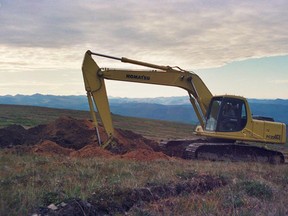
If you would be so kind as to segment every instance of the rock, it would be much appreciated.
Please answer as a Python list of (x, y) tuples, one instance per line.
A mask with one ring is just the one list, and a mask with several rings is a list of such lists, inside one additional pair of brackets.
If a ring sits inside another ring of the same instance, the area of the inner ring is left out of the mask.
[(58, 209), (56, 205), (52, 203), (52, 204), (49, 205), (48, 208), (54, 211), (56, 211)]

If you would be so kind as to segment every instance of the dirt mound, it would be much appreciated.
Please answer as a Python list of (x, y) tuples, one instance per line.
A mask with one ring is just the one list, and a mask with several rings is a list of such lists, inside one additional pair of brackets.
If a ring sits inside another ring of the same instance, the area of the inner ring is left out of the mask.
[[(92, 123), (87, 120), (78, 120), (68, 117), (61, 117), (47, 125), (41, 125), (31, 128), (27, 130), (19, 125), (14, 125), (4, 128), (0, 129), (0, 147), (3, 148), (10, 146), (23, 145), (34, 145), (43, 142), (43, 140), (49, 140), (56, 143), (65, 148), (70, 148), (78, 150), (89, 144), (97, 142), (95, 134), (95, 130)], [(105, 138), (104, 130), (101, 135)]]
[(17, 145), (22, 145), (26, 141), (28, 134), (27, 130), (23, 127), (19, 125), (12, 125), (10, 126), (5, 128), (1, 128), (0, 131), (0, 146), (1, 148), (10, 147)]
[[(54, 142), (65, 148), (71, 148), (77, 150), (81, 149), (87, 145), (94, 144), (99, 145), (96, 135), (96, 131), (94, 127), (92, 122), (87, 120), (79, 120), (69, 117), (61, 117), (53, 122), (47, 125), (42, 125), (32, 128), (28, 130), (29, 134), (35, 136), (31, 136), (30, 142), (37, 143), (42, 140), (49, 140)], [(114, 147), (112, 146), (110, 150), (111, 151), (118, 154), (123, 154), (129, 151), (134, 150), (139, 148), (150, 149), (155, 148), (158, 146), (156, 142), (146, 139), (142, 136), (131, 131), (127, 131), (119, 129), (115, 129), (115, 134)], [(103, 127), (100, 124), (99, 131), (102, 141), (105, 142), (108, 138)]]
[[(115, 138), (107, 151), (99, 147), (96, 135), (96, 131), (92, 122), (87, 120), (80, 120), (69, 117), (61, 117), (56, 120), (46, 125), (40, 125), (27, 130), (21, 126), (14, 125), (6, 128), (0, 129), (0, 147), (5, 148), (10, 146), (25, 145), (32, 145), (32, 152), (49, 155), (54, 154), (65, 155), (75, 157), (110, 157), (114, 155), (122, 155), (121, 158), (137, 160), (146, 160), (165, 159), (169, 158), (164, 153), (156, 152), (160, 150), (157, 142), (145, 138), (141, 135), (127, 130), (115, 129)], [(99, 129), (99, 133), (104, 143), (108, 138), (103, 127), (100, 124)]]
[(66, 148), (60, 146), (56, 143), (52, 141), (48, 140), (46, 140), (42, 142), (34, 146), (33, 145), (32, 152), (40, 154), (51, 155), (56, 155), (54, 154), (61, 155), (69, 156), (72, 151), (74, 150)]
[(31, 148), (31, 152), (43, 155), (49, 156), (58, 155), (62, 155), (67, 156), (84, 158), (91, 157), (103, 157), (108, 158), (114, 155), (114, 154), (109, 151), (102, 148), (94, 144), (90, 145), (88, 145), (79, 150), (70, 149), (63, 147), (52, 141), (48, 140), (44, 140), (44, 141), (39, 143), (35, 145)]
[(102, 157), (109, 158), (113, 156), (114, 154), (109, 151), (102, 148), (98, 146), (91, 144), (93, 145), (88, 145), (77, 151), (74, 151), (70, 153), (70, 156), (73, 157), (79, 157), (83, 158), (90, 157)]
[(65, 148), (70, 148), (78, 150), (89, 144), (97, 142), (95, 133), (95, 129), (93, 128), (93, 124), (87, 120), (77, 120), (73, 118), (69, 117), (61, 117), (50, 123), (51, 124), (37, 126), (28, 130), (30, 135), (34, 135), (34, 139), (29, 141), (36, 143), (42, 140), (49, 140), (54, 142)]
[(152, 151), (158, 151), (160, 150), (157, 142), (145, 138), (141, 135), (128, 130), (116, 129), (115, 132), (115, 144), (111, 147), (110, 151), (115, 153), (118, 154), (124, 154), (128, 152), (140, 149), (144, 149)]

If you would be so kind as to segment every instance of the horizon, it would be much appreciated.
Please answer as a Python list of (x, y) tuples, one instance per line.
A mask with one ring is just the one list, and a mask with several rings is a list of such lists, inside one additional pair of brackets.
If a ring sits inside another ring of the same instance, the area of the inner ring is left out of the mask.
[[(75, 95), (61, 95), (47, 94), (36, 93), (32, 94), (17, 94), (13, 95), (9, 94), (5, 95), (0, 95), (0, 97), (4, 97), (9, 96), (13, 97), (20, 96), (34, 96), (36, 95), (47, 96), (66, 97), (71, 97), (75, 96), (76, 97), (80, 96), (87, 97), (85, 94)], [(189, 96), (188, 95), (178, 96), (169, 96), (151, 97), (140, 97), (136, 98), (132, 97), (117, 97), (108, 95), (108, 99), (149, 99), (166, 98), (178, 98), (185, 97), (189, 98)], [(247, 98), (245, 99), (252, 100), (288, 100), (288, 99), (282, 98)], [(216, 95), (219, 96), (221, 95)]]

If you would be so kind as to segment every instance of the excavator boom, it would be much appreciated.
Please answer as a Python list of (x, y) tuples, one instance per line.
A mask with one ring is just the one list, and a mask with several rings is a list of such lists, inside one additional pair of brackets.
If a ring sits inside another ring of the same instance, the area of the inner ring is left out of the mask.
[[(87, 51), (84, 58), (82, 69), (85, 86), (89, 101), (94, 100), (95, 103), (105, 129), (109, 136), (113, 136), (114, 132), (112, 122), (106, 89), (104, 79), (143, 83), (178, 87), (187, 91), (190, 97), (191, 102), (202, 127), (204, 127), (205, 117), (207, 111), (209, 107), (209, 104), (213, 96), (199, 76), (194, 73), (179, 69), (175, 69), (169, 66), (161, 66), (125, 58), (120, 58), (94, 53)], [(107, 69), (101, 69), (92, 58), (92, 55), (96, 55), (121, 61), (127, 63), (139, 65), (151, 68), (158, 70), (133, 70)]]

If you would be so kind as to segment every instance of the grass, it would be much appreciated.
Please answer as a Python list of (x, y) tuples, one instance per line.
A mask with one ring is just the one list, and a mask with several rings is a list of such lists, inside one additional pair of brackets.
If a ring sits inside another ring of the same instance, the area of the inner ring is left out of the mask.
[(35, 126), (41, 124), (46, 124), (52, 121), (53, 121), (61, 116), (68, 115), (72, 117), (79, 118), (88, 118), (90, 117), (88, 112), (82, 111), (70, 110), (58, 109), (54, 109), (42, 107), (27, 106), (15, 105), (0, 105), (0, 127), (4, 127), (7, 126), (14, 124), (19, 124), (26, 127), (30, 127)]
[(0, 157), (0, 182), (1, 186), (0, 215), (26, 215), (32, 212), (35, 208), (63, 201), (69, 198), (77, 197), (86, 200), (94, 194), (111, 195), (119, 191), (153, 185), (175, 184), (204, 175), (214, 176), (225, 180), (228, 184), (210, 192), (202, 194), (189, 193), (166, 198), (152, 203), (144, 203), (130, 210), (130, 215), (160, 214), (169, 215), (216, 215), (255, 215), (265, 215), (269, 214), (280, 215), (288, 211), (288, 192), (287, 183), (288, 169), (286, 165), (273, 166), (268, 164), (248, 163), (235, 163), (200, 161), (184, 161), (180, 160), (164, 161), (140, 162), (117, 159), (106, 159), (102, 158), (82, 159), (63, 157), (48, 157), (33, 155), (28, 153), (20, 155), (10, 150), (0, 150)]
[[(175, 185), (196, 179), (202, 176), (208, 176), (223, 179), (227, 184), (211, 191), (203, 193), (182, 193), (176, 196), (169, 196), (150, 202), (140, 202), (129, 210), (128, 215), (270, 215), (288, 215), (288, 165), (275, 165), (256, 163), (231, 163), (227, 162), (191, 161), (180, 160), (141, 162), (120, 159), (90, 158), (76, 158), (55, 156), (51, 157), (32, 154), (28, 152), (9, 149), (0, 149), (0, 215), (28, 215), (41, 206), (46, 206), (52, 203), (58, 203), (68, 199), (77, 197), (85, 200), (90, 199), (109, 199), (119, 192), (127, 191), (152, 185)], [(77, 118), (89, 118), (89, 112), (32, 107), (16, 106), (8, 106), (0, 105), (0, 112), (1, 127), (17, 123), (29, 127), (50, 122), (62, 115), (67, 115)], [(189, 125), (158, 121), (154, 121), (117, 116), (113, 116), (116, 127), (131, 129), (148, 137), (163, 138), (189, 136), (191, 132), (191, 126)]]
[(110, 160), (102, 158), (82, 159), (63, 157), (45, 157), (28, 153), (20, 154), (7, 150), (0, 150), (0, 190), (1, 194), (0, 203), (0, 215), (26, 215), (32, 212), (35, 208), (53, 203), (59, 203), (69, 198), (78, 197), (86, 200), (94, 194), (105, 196), (110, 196), (119, 191), (153, 185), (176, 184), (205, 174), (221, 178), (228, 182), (228, 185), (204, 194), (189, 193), (175, 197), (170, 197), (151, 203), (144, 203), (131, 209), (130, 215), (142, 215), (146, 212), (152, 215), (158, 215), (164, 213), (168, 215), (212, 215), (235, 215), (280, 215), (288, 211), (288, 192), (287, 183), (288, 169), (287, 165), (275, 166), (266, 164), (248, 163), (234, 163), (199, 161), (186, 161), (180, 160), (164, 161), (138, 162), (116, 159)]

